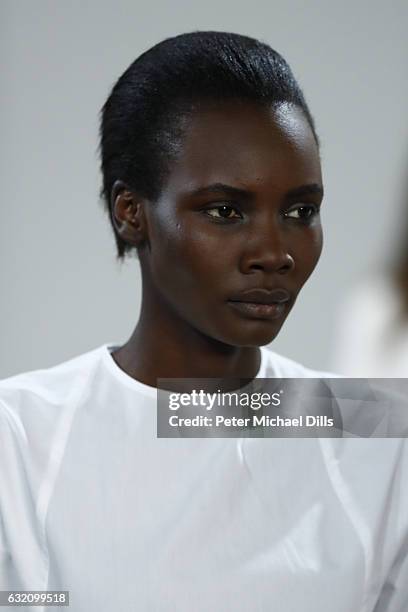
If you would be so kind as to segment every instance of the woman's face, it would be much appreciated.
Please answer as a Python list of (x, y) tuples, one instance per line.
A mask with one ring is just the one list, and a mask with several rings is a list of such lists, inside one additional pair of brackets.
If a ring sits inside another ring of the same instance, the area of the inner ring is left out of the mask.
[(300, 290), (316, 266), (322, 249), (322, 231), (319, 214), (323, 191), (318, 149), (310, 127), (301, 110), (285, 104), (274, 110), (263, 109), (249, 103), (230, 102), (195, 112), (190, 120), (177, 161), (172, 164), (170, 173), (158, 201), (146, 207), (149, 248), (141, 250), (140, 257), (144, 275), (148, 275), (150, 297), (173, 317), (174, 324), (185, 330), (186, 324), (207, 337), (235, 346), (258, 346), (267, 344), (275, 338), (292, 307)]

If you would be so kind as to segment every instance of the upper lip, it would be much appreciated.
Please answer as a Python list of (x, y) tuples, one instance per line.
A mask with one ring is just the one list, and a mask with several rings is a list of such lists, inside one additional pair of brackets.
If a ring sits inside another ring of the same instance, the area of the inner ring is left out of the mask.
[(270, 290), (262, 288), (257, 288), (244, 291), (231, 297), (229, 301), (253, 303), (266, 304), (270, 304), (283, 303), (289, 301), (291, 297), (289, 292), (285, 289), (281, 288), (272, 289)]

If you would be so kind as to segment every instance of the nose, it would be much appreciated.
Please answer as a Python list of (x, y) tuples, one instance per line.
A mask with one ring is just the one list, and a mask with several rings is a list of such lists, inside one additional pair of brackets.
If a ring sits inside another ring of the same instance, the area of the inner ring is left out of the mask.
[(247, 274), (257, 271), (262, 271), (268, 273), (286, 274), (293, 270), (295, 266), (295, 261), (289, 250), (283, 229), (278, 227), (271, 228), (270, 224), (266, 224), (261, 228), (255, 229), (250, 237), (248, 237), (241, 260), (241, 272)]

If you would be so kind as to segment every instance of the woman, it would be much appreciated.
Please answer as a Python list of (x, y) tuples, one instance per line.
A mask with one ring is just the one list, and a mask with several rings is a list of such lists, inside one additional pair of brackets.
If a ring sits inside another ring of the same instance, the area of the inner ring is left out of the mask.
[(141, 382), (156, 386), (156, 377), (239, 375), (255, 376), (260, 366), (259, 346), (272, 342), (293, 305), (297, 295), (319, 260), (322, 244), (319, 210), (323, 194), (317, 139), (312, 120), (300, 90), (284, 61), (267, 47), (247, 39), (214, 33), (183, 36), (164, 42), (140, 57), (118, 81), (102, 111), (101, 146), (104, 199), (114, 228), (119, 258), (137, 248), (142, 271), (143, 295), (141, 318), (128, 344), (112, 354), (122, 369)]
[(286, 62), (267, 45), (241, 35), (200, 31), (165, 40), (138, 58), (118, 80), (102, 111), (101, 134), (103, 191), (120, 258), (137, 252), (142, 270), (143, 292), (141, 315), (130, 340), (122, 347), (106, 345), (57, 367), (14, 377), (1, 383), (1, 557), (2, 588), (69, 590), (72, 611), (176, 610), (217, 611), (291, 610), (344, 612), (352, 610), (402, 612), (407, 602), (405, 549), (407, 488), (401, 479), (407, 468), (406, 448), (401, 440), (247, 439), (169, 439), (156, 437), (156, 387), (158, 378), (193, 378), (315, 377), (320, 374), (262, 348), (276, 337), (299, 292), (318, 262), (323, 242), (319, 214), (323, 192), (317, 136), (307, 104)]

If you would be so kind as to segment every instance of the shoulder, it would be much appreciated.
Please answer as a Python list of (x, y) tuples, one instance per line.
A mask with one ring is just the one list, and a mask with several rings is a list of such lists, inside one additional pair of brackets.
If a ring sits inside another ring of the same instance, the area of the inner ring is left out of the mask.
[(55, 406), (72, 399), (78, 392), (78, 388), (83, 386), (92, 374), (101, 353), (102, 347), (100, 347), (52, 367), (26, 372), (0, 380), (0, 404), (5, 405), (18, 411), (25, 406), (45, 403)]
[(262, 365), (263, 377), (268, 378), (336, 378), (340, 375), (324, 371), (313, 370), (291, 359), (272, 351), (269, 348), (261, 347), (262, 354), (263, 366)]
[(78, 408), (92, 390), (92, 383), (99, 368), (103, 346), (53, 367), (24, 373), (0, 381), (0, 480), (5, 499), (16, 499), (20, 494), (22, 502), (22, 507), (26, 507), (25, 496), (29, 491), (34, 500), (39, 499), (42, 483), (47, 482), (49, 470), (58, 463), (58, 458), (64, 452)]
[(28, 455), (51, 443), (54, 434), (67, 413), (72, 412), (78, 404), (85, 393), (97, 367), (102, 347), (94, 350), (49, 368), (32, 371), (13, 376), (0, 381), (0, 437), (3, 443), (7, 441), (7, 448), (19, 448), (21, 453)]
[[(6, 590), (16, 584), (17, 571), (21, 573), (21, 580), (40, 585), (39, 576), (46, 570), (42, 565), (46, 563), (47, 548), (44, 538), (44, 523), (49, 500), (53, 492), (60, 461), (66, 447), (76, 409), (89, 386), (87, 381), (91, 380), (98, 360), (98, 349), (53, 367), (24, 373), (0, 381), (0, 483), (1, 487), (0, 512), (0, 582)], [(23, 541), (27, 554), (23, 559), (18, 549)], [(35, 557), (36, 563), (31, 562)]]

